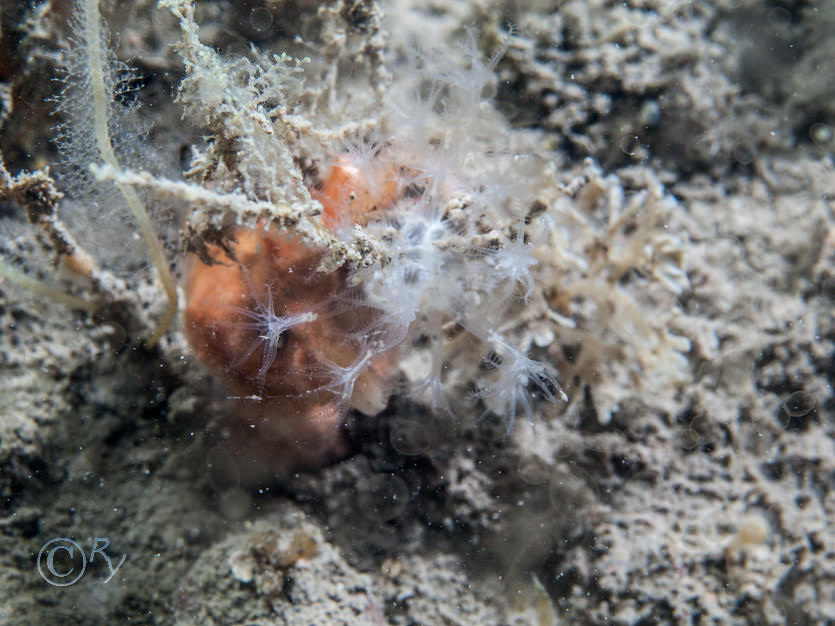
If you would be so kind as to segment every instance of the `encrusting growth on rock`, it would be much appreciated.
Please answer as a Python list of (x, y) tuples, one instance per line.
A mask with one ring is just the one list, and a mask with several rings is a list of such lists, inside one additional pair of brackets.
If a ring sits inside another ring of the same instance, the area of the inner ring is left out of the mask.
[[(373, 325), (379, 312), (363, 304), (362, 294), (349, 286), (347, 266), (330, 273), (318, 271), (323, 253), (303, 243), (299, 238), (259, 224), (256, 228), (237, 228), (227, 251), (209, 245), (210, 264), (192, 258), (186, 283), (187, 303), (184, 317), (186, 333), (198, 357), (244, 401), (228, 424), (240, 437), (240, 443), (252, 455), (250, 443), (282, 452), (280, 461), (265, 464), (274, 470), (310, 466), (344, 454), (347, 450), (341, 425), (349, 407), (373, 416), (386, 407), (396, 363), (395, 349), (382, 349), (360, 331)], [(344, 159), (338, 158), (322, 188), (323, 222), (331, 228), (342, 222), (364, 221), (367, 213), (383, 207), (393, 188), (373, 186)]]
[[(169, 302), (147, 343), (162, 337), (176, 311), (178, 295), (162, 246), (175, 232), (154, 233), (143, 203), (159, 214), (181, 210), (189, 215), (179, 234), (185, 278), (184, 333), (193, 351), (235, 403), (224, 422), (233, 449), (250, 462), (253, 477), (320, 464), (347, 452), (342, 425), (349, 408), (374, 416), (385, 408), (396, 379), (415, 402), (458, 419), (496, 417), (510, 433), (521, 411), (532, 425), (542, 417), (543, 401), (570, 401), (586, 390), (603, 424), (618, 410), (628, 387), (669, 390), (687, 379), (687, 338), (674, 333), (675, 305), (666, 316), (648, 318), (643, 311), (687, 288), (682, 239), (668, 230), (667, 219), (676, 202), (654, 178), (624, 182), (589, 162), (565, 172), (537, 144), (511, 129), (505, 117), (489, 103), (501, 55), (511, 48), (513, 35), (505, 35), (485, 61), (475, 34), (451, 56), (449, 50), (405, 51), (387, 66), (379, 13), (371, 11), (360, 29), (336, 4), (318, 10), (325, 58), (299, 58), (253, 49), (248, 57), (225, 55), (201, 41), (192, 1), (158, 0), (179, 22), (184, 76), (176, 96), (185, 118), (205, 131), (209, 140), (194, 148), (183, 178), (167, 178), (133, 157), (135, 138), (120, 139), (131, 129), (112, 100), (115, 63), (106, 52), (95, 0), (79, 4), (86, 28), (75, 45), (83, 63), (68, 69), (61, 110), (68, 116), (63, 144), (67, 155), (82, 163), (77, 195), (98, 199), (84, 206), (118, 207), (139, 225)], [(93, 125), (87, 113), (86, 70), (93, 76), (99, 105)], [(327, 55), (338, 54), (354, 59), (349, 75)], [(614, 361), (630, 363), (628, 381), (611, 373)], [(181, 337), (170, 333), (162, 349), (171, 349)], [(570, 385), (564, 393), (557, 376)]]
[[(345, 444), (340, 426), (349, 405), (355, 402), (370, 411), (368, 402), (332, 393), (327, 363), (351, 364), (363, 348), (346, 340), (353, 329), (365, 322), (368, 312), (361, 309), (343, 310), (334, 296), (345, 290), (346, 273), (342, 270), (328, 274), (316, 272), (321, 254), (307, 248), (294, 239), (271, 229), (239, 229), (232, 251), (236, 260), (230, 261), (222, 251), (214, 250), (215, 265), (206, 265), (194, 259), (186, 285), (188, 300), (185, 312), (185, 330), (197, 355), (236, 394), (243, 397), (230, 423), (245, 426), (254, 425), (253, 437), (260, 443), (282, 451), (288, 467), (316, 464), (328, 457), (344, 454)], [(386, 405), (388, 381), (370, 367), (360, 374), (354, 393), (373, 387), (375, 397), (382, 398), (382, 406), (371, 407), (379, 411)]]

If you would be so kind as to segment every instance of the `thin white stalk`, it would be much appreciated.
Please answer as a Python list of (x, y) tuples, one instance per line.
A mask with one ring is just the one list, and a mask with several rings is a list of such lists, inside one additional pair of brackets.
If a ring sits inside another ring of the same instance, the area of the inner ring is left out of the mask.
[[(104, 49), (98, 0), (83, 0), (83, 26), (94, 107), (94, 132), (98, 149), (103, 160), (106, 164), (117, 170), (121, 168), (112, 146), (108, 125), (110, 94), (106, 92)], [(133, 215), (149, 249), (151, 258), (156, 268), (167, 298), (167, 304), (162, 318), (151, 335), (145, 341), (146, 345), (153, 346), (165, 333), (173, 322), (178, 310), (178, 296), (176, 284), (170, 270), (161, 241), (158, 237), (142, 202), (134, 189), (128, 185), (117, 182), (116, 186), (124, 198)]]
[(97, 306), (94, 302), (75, 296), (66, 293), (60, 289), (32, 277), (20, 271), (11, 265), (0, 260), (0, 278), (4, 278), (36, 294), (51, 299), (71, 308), (82, 310), (92, 313), (96, 311)]

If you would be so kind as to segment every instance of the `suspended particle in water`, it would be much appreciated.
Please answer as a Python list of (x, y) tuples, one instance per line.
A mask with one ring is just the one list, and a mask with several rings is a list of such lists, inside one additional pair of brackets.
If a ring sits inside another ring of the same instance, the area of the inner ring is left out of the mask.
[(358, 505), (365, 516), (374, 521), (389, 521), (397, 518), (405, 511), (409, 500), (409, 490), (404, 480), (398, 476), (391, 474), (375, 474), (358, 482)]

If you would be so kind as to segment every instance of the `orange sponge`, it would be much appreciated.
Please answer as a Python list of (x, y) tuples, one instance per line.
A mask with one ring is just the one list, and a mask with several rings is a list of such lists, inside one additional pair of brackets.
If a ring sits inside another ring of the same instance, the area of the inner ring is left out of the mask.
[[(271, 472), (314, 466), (346, 454), (347, 446), (341, 426), (348, 408), (356, 408), (369, 415), (381, 411), (387, 403), (397, 359), (392, 350), (382, 350), (362, 331), (372, 327), (380, 312), (364, 304), (362, 294), (348, 284), (348, 267), (329, 273), (316, 271), (324, 255), (274, 227), (238, 228), (227, 251), (210, 246), (210, 265), (192, 258), (186, 282), (185, 332), (197, 356), (238, 399), (230, 420), (231, 437), (252, 460), (263, 453), (260, 469)], [(385, 177), (371, 181), (348, 162), (338, 157), (318, 195), (323, 205), (323, 223), (335, 229), (340, 221), (354, 223), (368, 219), (371, 212), (393, 202), (397, 184)], [(259, 476), (257, 461), (251, 474)], [(348, 372), (352, 380), (343, 380)]]

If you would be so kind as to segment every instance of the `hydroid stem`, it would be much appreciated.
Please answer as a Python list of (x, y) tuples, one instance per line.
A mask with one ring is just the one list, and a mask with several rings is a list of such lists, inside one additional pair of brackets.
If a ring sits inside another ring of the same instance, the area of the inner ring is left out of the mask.
[[(109, 103), (111, 98), (105, 89), (105, 64), (103, 50), (101, 19), (97, 0), (83, 0), (83, 27), (94, 108), (94, 133), (99, 153), (106, 164), (117, 170), (121, 168), (113, 148), (108, 127)], [(148, 246), (150, 255), (158, 274), (167, 298), (167, 304), (162, 318), (151, 335), (144, 340), (147, 346), (152, 347), (165, 333), (173, 322), (178, 310), (178, 295), (176, 285), (165, 256), (164, 250), (142, 202), (135, 190), (128, 185), (116, 182), (116, 186), (124, 198), (134, 217), (141, 233)]]

